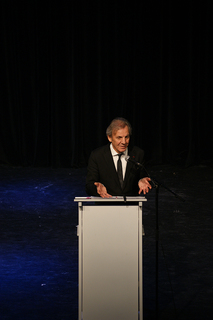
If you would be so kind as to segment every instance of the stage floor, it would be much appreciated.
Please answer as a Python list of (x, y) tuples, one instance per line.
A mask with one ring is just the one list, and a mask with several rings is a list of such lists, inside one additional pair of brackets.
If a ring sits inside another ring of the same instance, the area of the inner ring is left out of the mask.
[[(77, 319), (78, 305), (78, 241), (76, 229), (78, 222), (78, 215), (77, 204), (73, 200), (75, 196), (86, 196), (84, 189), (86, 169), (17, 168), (0, 166), (0, 172), (1, 178), (0, 189), (0, 320), (64, 320)], [(168, 188), (182, 197), (186, 201), (182, 202), (162, 186), (159, 190), (159, 242), (156, 244), (156, 221), (155, 198), (156, 193), (154, 189), (146, 196), (148, 201), (144, 204), (143, 221), (145, 232), (143, 239), (143, 268), (144, 320), (156, 319), (156, 275), (158, 275), (157, 287), (158, 291), (158, 320), (164, 320), (179, 319), (183, 320), (194, 319), (212, 319), (213, 309), (213, 273), (212, 269), (213, 261), (213, 216), (213, 170), (211, 166), (197, 166), (185, 168), (179, 166), (165, 165), (147, 167), (150, 174)], [(156, 247), (158, 247), (158, 263), (156, 266)]]

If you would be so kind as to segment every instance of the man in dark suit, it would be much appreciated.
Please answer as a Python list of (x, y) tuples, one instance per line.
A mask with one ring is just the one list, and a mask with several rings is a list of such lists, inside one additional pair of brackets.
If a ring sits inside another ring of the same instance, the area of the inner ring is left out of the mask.
[(116, 118), (111, 123), (107, 129), (106, 134), (110, 144), (97, 149), (92, 152), (90, 156), (87, 170), (86, 185), (86, 191), (89, 195), (96, 196), (100, 196), (103, 198), (108, 198), (112, 196), (134, 196), (142, 193), (146, 194), (151, 189), (150, 178), (144, 176), (143, 169), (131, 162), (126, 162), (126, 156), (129, 156), (136, 161), (140, 163), (143, 163), (144, 154), (143, 150), (137, 147), (133, 147), (130, 151), (128, 147), (132, 130), (131, 126), (127, 120), (123, 118)]

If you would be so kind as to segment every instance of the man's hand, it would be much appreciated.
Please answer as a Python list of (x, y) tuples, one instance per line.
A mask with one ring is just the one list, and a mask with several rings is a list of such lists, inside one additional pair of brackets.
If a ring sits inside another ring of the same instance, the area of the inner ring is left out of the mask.
[(138, 184), (139, 188), (139, 192), (137, 193), (141, 194), (142, 190), (144, 194), (148, 193), (150, 188), (151, 190), (152, 188), (149, 182), (150, 181), (152, 180), (148, 177), (146, 177), (144, 178), (139, 180)]
[(94, 185), (96, 185), (97, 189), (97, 193), (103, 198), (108, 198), (112, 197), (111, 195), (107, 193), (107, 190), (105, 186), (99, 182), (95, 182)]

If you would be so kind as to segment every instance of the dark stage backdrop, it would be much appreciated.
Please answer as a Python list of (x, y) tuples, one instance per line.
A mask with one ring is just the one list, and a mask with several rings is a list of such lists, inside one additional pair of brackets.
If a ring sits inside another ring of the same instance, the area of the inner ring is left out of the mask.
[(145, 150), (147, 160), (151, 163), (175, 162), (190, 165), (212, 161), (212, 55), (212, 18), (211, 1), (196, 2), (191, 0), (183, 2), (169, 1), (98, 1), (58, 1), (54, 0), (44, 1), (25, 0), (21, 1), (1, 0), (1, 74), (0, 163), (18, 166), (52, 166), (57, 167), (82, 166), (86, 165), (91, 150), (107, 142), (105, 131), (110, 121), (117, 116), (127, 117), (133, 127), (132, 142)]

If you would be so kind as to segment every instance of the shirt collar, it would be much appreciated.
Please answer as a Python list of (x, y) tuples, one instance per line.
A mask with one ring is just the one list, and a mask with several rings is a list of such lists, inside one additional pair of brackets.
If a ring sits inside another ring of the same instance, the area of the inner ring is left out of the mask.
[[(114, 158), (115, 155), (116, 157), (118, 153), (115, 151), (112, 145), (112, 144), (111, 142), (110, 147), (111, 153)], [(127, 148), (123, 153), (124, 156), (127, 156), (128, 154), (128, 146)]]

